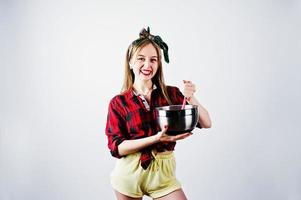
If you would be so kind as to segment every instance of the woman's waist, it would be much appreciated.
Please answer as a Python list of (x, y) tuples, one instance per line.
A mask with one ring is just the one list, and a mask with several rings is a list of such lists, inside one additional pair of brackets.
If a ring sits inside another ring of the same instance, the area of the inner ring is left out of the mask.
[(152, 149), (159, 153), (169, 151), (173, 151), (176, 144), (176, 142), (162, 142), (155, 144)]
[(170, 149), (161, 149), (159, 150), (155, 148), (153, 150), (152, 148), (152, 153), (156, 155), (167, 155), (173, 153), (173, 149), (168, 150)]

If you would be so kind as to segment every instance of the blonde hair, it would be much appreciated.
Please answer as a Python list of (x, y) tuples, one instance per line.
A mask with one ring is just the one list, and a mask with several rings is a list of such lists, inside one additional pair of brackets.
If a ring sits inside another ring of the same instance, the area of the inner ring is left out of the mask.
[(133, 89), (134, 78), (134, 74), (130, 67), (129, 63), (132, 57), (143, 48), (148, 44), (152, 44), (156, 50), (158, 57), (158, 67), (157, 71), (155, 75), (152, 79), (153, 84), (155, 84), (155, 86), (161, 90), (164, 97), (167, 101), (170, 106), (172, 103), (167, 91), (167, 88), (165, 84), (164, 79), (162, 67), (162, 57), (161, 53), (160, 48), (156, 43), (151, 40), (147, 38), (145, 38), (140, 40), (140, 41), (133, 44), (133, 43), (129, 46), (126, 53), (125, 66), (125, 71), (123, 84), (122, 88), (121, 93), (124, 93), (128, 91)]

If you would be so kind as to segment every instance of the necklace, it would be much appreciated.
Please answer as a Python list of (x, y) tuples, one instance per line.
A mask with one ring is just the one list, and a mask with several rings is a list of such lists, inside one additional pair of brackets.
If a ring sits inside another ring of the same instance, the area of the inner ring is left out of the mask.
[(149, 91), (145, 94), (141, 94), (146, 97), (147, 96), (151, 93), (152, 89), (148, 90)]
[(139, 92), (134, 88), (135, 93), (139, 95), (143, 95), (142, 96), (146, 97), (151, 93), (152, 89), (149, 90), (145, 93)]
[(149, 90), (145, 93), (138, 93), (138, 94), (143, 96), (146, 97), (151, 93), (152, 89), (150, 90)]

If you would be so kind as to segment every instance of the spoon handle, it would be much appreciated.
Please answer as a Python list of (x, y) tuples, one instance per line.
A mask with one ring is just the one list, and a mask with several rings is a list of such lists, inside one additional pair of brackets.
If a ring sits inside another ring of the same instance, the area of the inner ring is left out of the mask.
[(184, 98), (181, 109), (184, 109), (186, 104), (186, 97), (184, 97)]

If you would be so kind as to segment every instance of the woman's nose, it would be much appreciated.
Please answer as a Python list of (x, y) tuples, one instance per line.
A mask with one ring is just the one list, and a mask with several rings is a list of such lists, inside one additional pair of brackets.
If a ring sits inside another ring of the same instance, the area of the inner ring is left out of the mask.
[(144, 66), (146, 67), (150, 67), (151, 66), (151, 62), (149, 60), (145, 60)]

